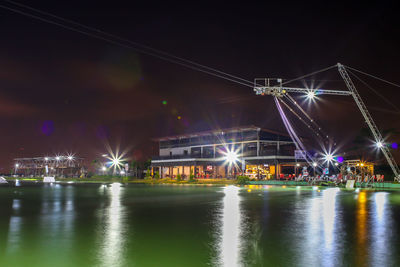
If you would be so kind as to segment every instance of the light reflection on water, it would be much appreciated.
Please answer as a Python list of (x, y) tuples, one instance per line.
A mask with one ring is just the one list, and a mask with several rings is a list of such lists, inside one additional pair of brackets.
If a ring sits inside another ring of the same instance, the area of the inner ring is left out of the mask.
[(241, 239), (240, 241), (241, 233), (241, 222), (240, 199), (239, 192), (240, 188), (233, 186), (227, 186), (224, 190), (223, 206), (222, 219), (222, 235), (220, 247), (220, 260), (223, 266), (229, 267), (230, 266), (238, 266), (240, 263), (240, 251)]
[[(2, 260), (9, 255), (13, 255), (13, 262), (31, 263), (21, 257), (28, 247), (33, 260), (31, 266), (56, 266), (63, 262), (65, 266), (72, 257), (76, 266), (121, 266), (154, 266), (153, 254), (160, 256), (157, 260), (167, 266), (175, 266), (182, 258), (182, 247), (189, 246), (194, 242), (211, 244), (212, 249), (207, 250), (201, 245), (195, 247), (185, 259), (205, 259), (196, 261), (192, 260), (193, 266), (205, 266), (212, 257), (211, 266), (363, 266), (398, 266), (396, 230), (399, 226), (396, 203), (390, 202), (397, 193), (368, 191), (348, 192), (333, 188), (317, 190), (299, 188), (251, 187), (242, 188), (234, 186), (212, 188), (193, 198), (202, 189), (198, 187), (184, 188), (191, 198), (179, 198), (169, 203), (167, 196), (176, 196), (177, 192), (169, 187), (153, 187), (166, 195), (157, 201), (157, 212), (144, 213), (144, 209), (154, 209), (156, 193), (150, 199), (144, 190), (154, 190), (150, 187), (132, 188), (116, 183), (106, 186), (89, 186), (94, 193), (90, 198), (95, 198), (87, 209), (88, 198), (78, 201), (89, 192), (75, 185), (62, 186), (58, 185), (38, 187), (35, 196), (38, 200), (32, 204), (22, 185), (18, 187), (20, 194), (13, 193), (7, 202), (7, 209), (3, 208), (4, 215), (0, 220), (7, 227), (0, 230), (0, 234), (4, 233), (5, 257), (0, 252), (0, 266), (13, 266), (2, 264)], [(208, 218), (199, 216), (199, 220), (186, 220), (201, 208), (208, 209), (214, 205), (218, 211)], [(190, 237), (202, 226), (202, 234), (215, 233), (214, 238)], [(140, 204), (141, 212), (135, 213), (147, 216), (140, 225), (139, 220), (130, 218)], [(158, 244), (163, 236), (169, 236), (167, 246), (159, 246), (154, 252), (154, 244)], [(129, 235), (130, 229), (144, 229), (141, 234)], [(168, 215), (174, 216), (168, 227), (163, 223)], [(82, 256), (87, 258), (81, 262), (91, 264), (83, 265), (77, 264)], [(54, 254), (50, 262), (48, 253), (49, 249)], [(177, 227), (170, 227), (181, 221), (185, 222)], [(144, 256), (138, 257), (138, 247)], [(178, 209), (189, 205), (190, 209)], [(143, 260), (138, 265), (136, 258)], [(174, 265), (167, 259), (174, 259)], [(96, 211), (95, 215), (89, 211)], [(16, 266), (29, 266), (21, 264)]]
[(288, 222), (290, 228), (294, 228), (294, 232), (298, 235), (294, 244), (295, 248), (296, 257), (301, 266), (338, 266), (341, 261), (342, 236), (341, 231), (342, 231), (340, 222), (341, 216), (338, 210), (338, 205), (336, 199), (340, 190), (336, 188), (330, 188), (321, 192), (313, 191), (311, 197), (307, 199), (299, 199), (296, 201), (295, 218), (294, 222)]
[(355, 228), (356, 230), (356, 239), (357, 243), (356, 248), (356, 264), (359, 266), (365, 266), (367, 260), (366, 255), (367, 257), (367, 221), (368, 217), (367, 204), (367, 194), (364, 190), (358, 193), (357, 199), (356, 222)]
[(110, 199), (109, 205), (100, 211), (100, 220), (98, 232), (98, 237), (99, 239), (98, 244), (99, 248), (98, 252), (98, 260), (101, 266), (109, 267), (110, 266), (116, 267), (125, 265), (124, 255), (126, 239), (126, 227), (125, 223), (126, 215), (125, 207), (122, 205), (121, 200), (123, 196), (124, 190), (120, 183), (114, 183), (109, 187), (103, 187), (102, 185), (100, 190), (106, 190), (106, 193)]
[(37, 233), (44, 238), (40, 238), (40, 245), (47, 250), (54, 250), (61, 249), (64, 251), (69, 251), (73, 249), (73, 235), (75, 223), (75, 212), (74, 205), (75, 197), (74, 199), (75, 188), (68, 186), (63, 186), (56, 184), (49, 184), (44, 187), (44, 192), (42, 196), (42, 203), (40, 211), (41, 214), (39, 222), (39, 227), (40, 231)]
[(9, 229), (7, 241), (7, 253), (12, 253), (18, 250), (21, 242), (21, 236), (22, 218), (19, 213), (19, 211), (21, 207), (21, 201), (18, 199), (14, 199), (12, 203), (12, 207), (13, 213), (9, 221)]
[(391, 211), (388, 206), (388, 197), (389, 193), (385, 192), (379, 192), (374, 194), (371, 213), (372, 218), (371, 233), (371, 246), (369, 255), (371, 256), (370, 260), (373, 266), (388, 266), (392, 265), (392, 249), (390, 245), (389, 238), (392, 233), (393, 224)]

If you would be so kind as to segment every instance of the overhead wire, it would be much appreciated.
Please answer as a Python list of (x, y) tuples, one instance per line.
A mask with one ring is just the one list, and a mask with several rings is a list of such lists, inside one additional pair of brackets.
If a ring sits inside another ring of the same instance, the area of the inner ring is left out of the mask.
[(217, 73), (212, 72), (213, 68), (205, 67), (203, 70), (201, 67), (193, 66), (187, 63), (182, 62), (177, 59), (173, 59), (169, 58), (165, 55), (161, 55), (138, 48), (131, 45), (125, 44), (102, 36), (79, 29), (48, 19), (23, 11), (11, 7), (5, 6), (0, 4), (0, 8), (3, 8), (25, 16), (29, 17), (51, 24), (73, 31), (92, 37), (98, 39), (105, 41), (109, 43), (134, 50), (140, 53), (155, 57), (166, 61), (186, 67), (195, 70), (214, 76), (248, 87), (253, 88), (254, 86), (252, 82), (229, 74), (227, 75), (223, 72), (218, 71)]
[(285, 96), (292, 104), (296, 106), (297, 109), (301, 111), (301, 112), (310, 122), (316, 128), (312, 128), (316, 135), (321, 138), (329, 140), (329, 136), (323, 131), (321, 126), (316, 123), (314, 119), (311, 118), (308, 114), (289, 94), (285, 94)]
[(278, 110), (281, 116), (281, 118), (286, 129), (295, 145), (297, 149), (300, 149), (305, 152), (305, 159), (308, 164), (311, 165), (311, 161), (314, 161), (312, 156), (309, 154), (305, 148), (304, 144), (302, 142), (301, 138), (298, 137), (285, 113), (282, 108), (279, 102), (285, 104), (285, 103), (281, 98), (274, 96), (274, 100), (276, 104)]
[(280, 102), (284, 104), (289, 111), (298, 119), (309, 129), (313, 132), (318, 139), (318, 143), (322, 146), (324, 142), (323, 141), (323, 136), (319, 133), (309, 124), (292, 108), (284, 101), (283, 100), (282, 98), (278, 98)]
[[(40, 14), (55, 18), (63, 22), (62, 23), (17, 9), (18, 8), (0, 5), (1, 8), (29, 17), (51, 24), (73, 31), (116, 45), (134, 50), (140, 53), (148, 55), (176, 64), (226, 80), (248, 87), (253, 88), (254, 86), (253, 82), (242, 78), (207, 66), (181, 57), (176, 56), (171, 54), (118, 36), (93, 27), (90, 27), (75, 21), (63, 18), (59, 16), (10, 0), (4, 0), (4, 1), (36, 12)], [(291, 83), (305, 78), (331, 69), (337, 67), (337, 63), (335, 65), (289, 80), (283, 82), (282, 85)], [(360, 73), (397, 87), (400, 87), (399, 85), (378, 77), (350, 67), (346, 66), (349, 69)], [(281, 99), (279, 100), (286, 105), (292, 113), (296, 114), (296, 116), (319, 136), (319, 135), (312, 127)], [(321, 130), (321, 129), (299, 105), (296, 105), (303, 114)], [(84, 28), (84, 30), (68, 25), (64, 24), (69, 23)], [(364, 83), (360, 78), (353, 73), (351, 74)], [(375, 90), (374, 92), (380, 95)], [(385, 99), (381, 94), (380, 96)], [(122, 43), (124, 42), (129, 44)]]
[(77, 25), (84, 28), (88, 30), (94, 31), (127, 43), (137, 46), (143, 49), (147, 49), (156, 53), (182, 61), (208, 70), (213, 71), (226, 76), (245, 82), (252, 84), (252, 82), (248, 80), (242, 78), (207, 66), (181, 57), (176, 56), (167, 52), (147, 46), (119, 36), (107, 32), (93, 27), (88, 26), (78, 22), (68, 19), (62, 17), (45, 11), (40, 10), (36, 8), (10, 0), (2, 0), (14, 4), (18, 6), (23, 7), (42, 14), (53, 17), (65, 22)]
[(397, 84), (376, 76), (356, 69), (348, 66), (345, 66), (346, 68), (360, 73), (370, 77), (386, 83), (400, 88), (400, 84)]
[(331, 69), (337, 67), (337, 64), (333, 65), (323, 69), (309, 73), (310, 74), (303, 75), (294, 79), (289, 80), (282, 83), (282, 85), (290, 83), (295, 81), (300, 80), (307, 77), (323, 72)]
[(367, 83), (354, 73), (348, 69), (347, 71), (351, 74), (358, 80), (362, 83), (369, 89), (374, 93), (384, 100), (384, 101), (395, 109), (400, 112), (400, 109), (394, 104), (384, 96), (378, 92), (378, 91), (373, 88)]
[[(92, 31), (117, 39), (117, 40), (126, 42), (137, 47), (130, 46), (90, 33), (44, 18), (10, 7), (2, 5), (0, 7), (14, 12), (52, 24), (74, 31), (118, 45), (136, 50), (137, 52), (160, 58), (171, 62), (221, 78), (234, 82), (234, 78), (242, 82), (236, 82), (247, 87), (253, 87), (253, 82), (242, 78), (196, 62), (180, 57), (174, 55), (158, 49), (153, 48), (107, 32), (94, 27), (91, 27), (75, 21), (68, 19), (62, 17), (18, 2), (10, 0), (2, 0), (5, 2), (34, 11), (38, 13), (52, 17), (68, 23), (73, 24)], [(338, 66), (336, 64), (331, 66), (293, 79), (283, 82), (282, 85), (290, 83), (328, 70)], [(348, 66), (345, 66), (346, 68), (360, 73), (397, 87), (400, 87), (400, 85), (376, 76)], [(231, 79), (221, 76), (217, 76), (204, 70), (195, 68), (192, 66), (183, 64), (182, 62), (188, 63), (198, 67), (230, 77)], [(388, 100), (371, 88), (369, 87), (372, 90), (387, 102)], [(359, 77), (352, 73), (354, 76), (366, 85)], [(389, 104), (395, 107), (399, 110), (396, 106), (391, 103)], [(144, 50), (145, 49), (150, 50), (151, 52)], [(170, 58), (176, 59), (172, 61)]]

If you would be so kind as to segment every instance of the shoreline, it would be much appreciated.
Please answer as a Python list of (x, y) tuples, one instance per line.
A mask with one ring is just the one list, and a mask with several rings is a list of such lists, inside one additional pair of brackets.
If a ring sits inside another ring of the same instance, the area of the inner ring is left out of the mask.
[[(56, 179), (56, 183), (94, 183), (105, 184), (119, 182), (119, 183), (136, 184), (186, 184), (191, 185), (189, 184), (198, 185), (206, 184), (219, 185), (232, 185), (237, 183), (237, 180), (233, 179), (197, 179), (192, 181), (186, 180), (177, 181), (176, 179), (128, 179), (124, 177), (115, 177), (111, 178), (60, 178)], [(43, 177), (31, 178), (23, 178), (25, 177), (17, 178), (13, 177), (4, 178), (8, 181), (13, 181), (17, 180), (27, 182), (43, 182)]]
[[(208, 179), (184, 180), (178, 181), (175, 179), (130, 179), (126, 177), (119, 177), (105, 178), (97, 177), (95, 178), (60, 178), (56, 179), (56, 183), (65, 184), (78, 183), (109, 184), (118, 182), (128, 184), (166, 184), (189, 185), (239, 185), (237, 179)], [(272, 186), (272, 185), (279, 186), (307, 186), (330, 187), (337, 186), (335, 187), (345, 188), (344, 185), (338, 186), (324, 182), (317, 184), (310, 184), (304, 181), (292, 181), (270, 180), (262, 180), (260, 181), (249, 181), (248, 183), (240, 185), (256, 185), (261, 186), (265, 185)], [(400, 190), (400, 183), (388, 182), (383, 182), (381, 183), (373, 183), (369, 184), (361, 183), (355, 183), (355, 188), (387, 189), (393, 189)], [(12, 182), (16, 180), (27, 182), (43, 182), (43, 177), (38, 177), (31, 178), (23, 177), (19, 178), (13, 177), (9, 177), (5, 180)]]

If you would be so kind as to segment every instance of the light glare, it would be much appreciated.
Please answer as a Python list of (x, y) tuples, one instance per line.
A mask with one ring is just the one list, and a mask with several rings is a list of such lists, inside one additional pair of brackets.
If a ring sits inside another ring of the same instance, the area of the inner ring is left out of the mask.
[(225, 156), (225, 160), (230, 163), (234, 163), (235, 162), (238, 160), (238, 156), (236, 152), (235, 154), (235, 152), (231, 150), (232, 151), (228, 151)]
[(307, 98), (312, 99), (315, 97), (315, 92), (313, 91), (309, 91), (307, 94)]

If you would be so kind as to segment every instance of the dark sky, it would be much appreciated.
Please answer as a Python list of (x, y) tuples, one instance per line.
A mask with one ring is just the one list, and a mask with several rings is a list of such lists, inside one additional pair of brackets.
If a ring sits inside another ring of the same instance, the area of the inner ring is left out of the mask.
[[(285, 131), (271, 97), (255, 97), (252, 89), (121, 47), (0, 8), (0, 107), (1, 135), (0, 172), (8, 170), (14, 157), (29, 157), (73, 152), (90, 160), (104, 153), (106, 144), (132, 148), (130, 155), (139, 158), (156, 153), (149, 138), (213, 128), (252, 124), (276, 130)], [(400, 84), (400, 26), (395, 1), (386, 1), (341, 3), (334, 1), (304, 2), (264, 1), (263, 5), (248, 1), (220, 3), (202, 1), (198, 3), (186, 2), (114, 1), (103, 4), (98, 1), (19, 1), (33, 7), (128, 39), (250, 80), (256, 77), (279, 77), (290, 79), (340, 62)], [(347, 146), (364, 123), (351, 98), (325, 96), (307, 109), (326, 131), (337, 137), (342, 145)], [(359, 90), (377, 123), (382, 129), (399, 128), (399, 112), (360, 85)], [(313, 78), (325, 88), (334, 89), (346, 89), (337, 72), (333, 70)], [(399, 88), (387, 86), (364, 77), (367, 82), (397, 105), (400, 98)], [(300, 123), (297, 127), (302, 134), (307, 135)], [(12, 6), (8, 3), (0, 1), (1, 5)]]

